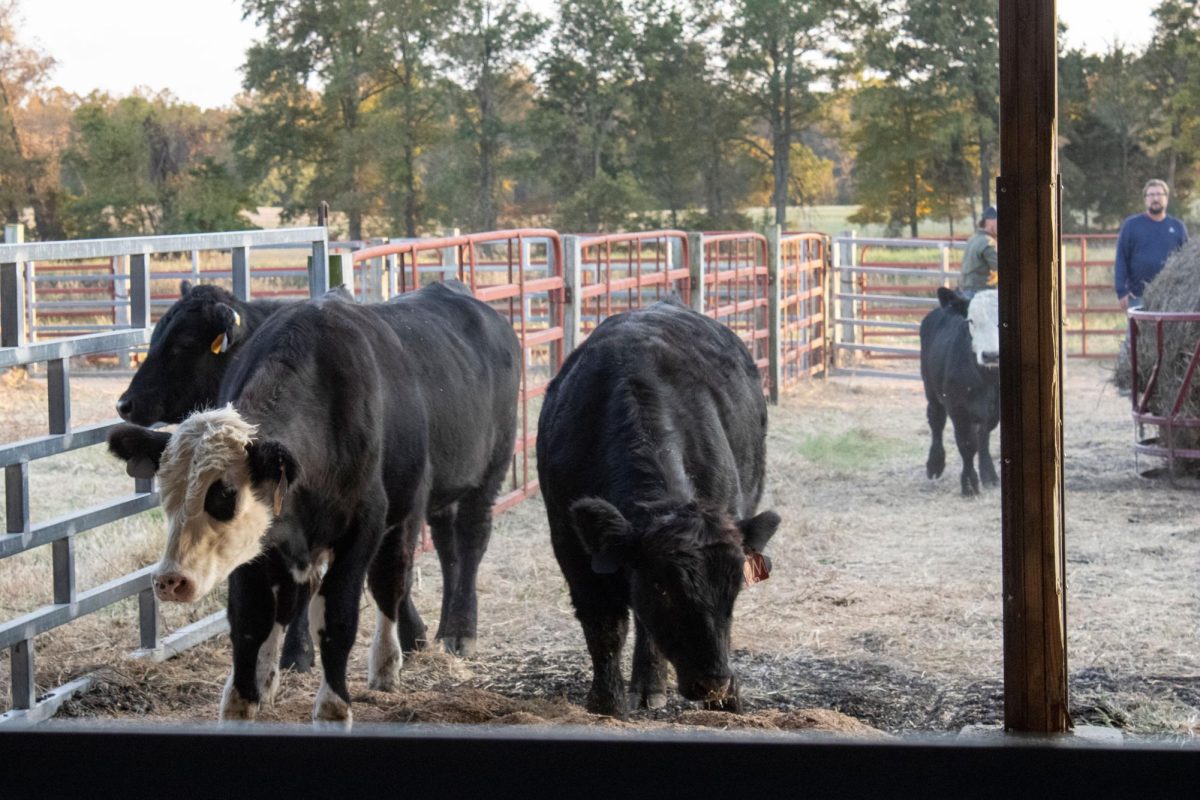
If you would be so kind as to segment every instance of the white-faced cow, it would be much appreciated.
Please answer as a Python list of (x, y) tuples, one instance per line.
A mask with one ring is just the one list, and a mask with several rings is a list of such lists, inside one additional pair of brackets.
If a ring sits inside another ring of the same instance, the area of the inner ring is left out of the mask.
[[(221, 384), (228, 367), (244, 343), (271, 314), (286, 306), (286, 302), (267, 300), (242, 301), (221, 287), (213, 285), (192, 285), (185, 280), (181, 284), (181, 296), (156, 323), (145, 358), (115, 406), (118, 413), (125, 421), (145, 426), (157, 423), (179, 423), (192, 412), (213, 407), (217, 402)], [(281, 666), (306, 672), (312, 666), (314, 655), (307, 622), (307, 586), (303, 586), (296, 607), (295, 619), (279, 621), (287, 626), (287, 634), (282, 649)], [(328, 298), (354, 299), (342, 286), (327, 293)]]
[[(593, 660), (594, 675), (586, 706), (595, 713), (623, 715), (628, 705), (660, 707), (666, 703), (666, 660), (674, 666), (682, 696), (730, 711), (740, 709), (737, 686), (729, 664), (731, 618), (748, 559), (757, 560), (780, 520), (772, 511), (754, 515), (763, 490), (767, 413), (757, 369), (745, 346), (729, 329), (676, 303), (665, 302), (606, 319), (569, 358), (549, 386), (540, 417), (537, 443), (538, 471), (556, 556), (564, 575)], [(636, 627), (632, 677), (627, 700), (619, 663), (632, 606)]]
[[(926, 467), (928, 478), (939, 477), (945, 469), (945, 453), (942, 440), (947, 415), (953, 424), (955, 440), (962, 459), (961, 489), (963, 496), (979, 495), (981, 478), (986, 487), (999, 483), (990, 452), (990, 434), (999, 423), (999, 316), (997, 291), (993, 290), (978, 291), (970, 300), (948, 289), (938, 288), (939, 305), (923, 319), (920, 327), (921, 371), (927, 402), (927, 414), (932, 440)], [(979, 462), (978, 474), (973, 464), (977, 453)]]
[(369, 685), (377, 690), (393, 689), (403, 658), (395, 620), (409, 599), (414, 553), (422, 521), (428, 517), (456, 560), (446, 577), (451, 601), (443, 606), (443, 636), (464, 644), (475, 636), (475, 574), (490, 533), (491, 506), (511, 456), (515, 434), (521, 348), (509, 323), (455, 281), (455, 286), (435, 285), (382, 305), (364, 306), (338, 301), (299, 303), (274, 312), (245, 344), (221, 384), (221, 408), (188, 416), (173, 434), (127, 425), (113, 430), (108, 445), (137, 474), (158, 473), (169, 530), (167, 547), (154, 578), (155, 593), (164, 601), (194, 601), (228, 575), (230, 581), (229, 618), (235, 663), (220, 706), (222, 719), (253, 719), (259, 703), (271, 700), (277, 680), (278, 647), (300, 586), (327, 568), (310, 604), (310, 625), (320, 650), (324, 679), (314, 707), (314, 720), (350, 723), (346, 665), (357, 627), (359, 599), (365, 577), (378, 609), (376, 632), (369, 656)]

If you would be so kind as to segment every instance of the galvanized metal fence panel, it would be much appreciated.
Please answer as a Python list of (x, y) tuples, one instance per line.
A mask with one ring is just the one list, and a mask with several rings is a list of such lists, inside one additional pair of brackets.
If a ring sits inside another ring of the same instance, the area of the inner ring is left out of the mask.
[[(960, 250), (965, 244), (960, 240), (868, 239), (847, 235), (834, 239), (835, 268), (832, 277), (832, 303), (835, 313), (834, 362), (839, 373), (908, 378), (920, 378), (915, 362), (919, 355), (918, 331), (920, 319), (936, 304), (937, 286), (956, 286), (960, 276)], [(1113, 285), (1115, 234), (1068, 234), (1062, 236), (1067, 322), (1067, 355), (1071, 357), (1114, 358), (1124, 333), (1125, 316), (1116, 301)]]
[[(11, 710), (0, 715), (0, 722), (36, 720), (50, 715), (69, 694), (65, 686), (40, 695), (36, 687), (35, 637), (133, 596), (139, 597), (139, 644), (144, 650), (174, 652), (185, 644), (213, 634), (224, 625), (224, 614), (212, 616), (168, 637), (161, 637), (157, 601), (152, 590), (150, 565), (87, 590), (77, 587), (75, 563), (75, 536), (156, 506), (159, 498), (151, 480), (135, 479), (132, 493), (71, 511), (58, 517), (35, 523), (29, 486), (31, 462), (99, 444), (118, 420), (74, 427), (71, 418), (71, 358), (122, 352), (148, 343), (152, 319), (150, 258), (157, 254), (213, 249), (233, 252), (235, 286), (245, 298), (250, 281), (235, 279), (238, 266), (249, 276), (248, 252), (259, 245), (281, 244), (311, 246), (314, 255), (308, 273), (310, 287), (327, 286), (326, 240), (323, 227), (213, 234), (0, 245), (0, 369), (44, 365), (47, 385), (47, 434), (16, 441), (0, 441), (0, 463), (5, 473), (5, 529), (0, 538), (0, 560), (44, 546), (51, 549), (53, 603), (0, 623), (0, 648), (9, 650), (11, 669)], [(41, 342), (30, 341), (30, 297), (26, 294), (38, 261), (67, 261), (99, 258), (127, 262), (124, 328)], [(71, 683), (74, 691), (86, 684), (86, 678)]]

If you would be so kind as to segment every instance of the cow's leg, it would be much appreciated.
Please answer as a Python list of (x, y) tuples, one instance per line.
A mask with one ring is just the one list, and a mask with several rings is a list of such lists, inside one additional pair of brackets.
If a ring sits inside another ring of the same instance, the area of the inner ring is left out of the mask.
[(974, 466), (978, 439), (978, 424), (974, 421), (969, 413), (961, 409), (951, 415), (956, 443), (962, 460), (961, 487), (962, 495), (966, 498), (980, 494), (979, 478)]
[(990, 439), (991, 433), (999, 424), (1000, 415), (998, 387), (993, 387), (991, 401), (989, 405), (987, 422), (980, 426), (979, 439), (979, 470), (983, 484), (987, 486), (996, 486), (999, 482), (990, 451)]
[(947, 416), (945, 408), (939, 400), (929, 398), (927, 406), (927, 418), (931, 433), (931, 443), (926, 467), (928, 478), (933, 479), (942, 475), (945, 467), (945, 452), (943, 442), (943, 434)]
[(624, 718), (627, 710), (623, 679), (620, 670), (621, 653), (628, 627), (628, 613), (623, 603), (617, 609), (610, 604), (576, 602), (576, 616), (580, 620), (593, 664), (593, 682), (587, 698), (586, 707), (589, 712)]
[(348, 659), (356, 637), (360, 598), (369, 560), (379, 546), (385, 522), (386, 497), (380, 486), (378, 491), (370, 493), (359, 502), (356, 516), (346, 533), (334, 547), (332, 563), (311, 603), (310, 620), (314, 640), (320, 648), (323, 678), (314, 706), (313, 717), (315, 724), (328, 723), (348, 728), (353, 722), (346, 676)]
[(657, 709), (665, 707), (667, 700), (666, 688), (667, 680), (667, 665), (649, 633), (642, 624), (635, 619), (635, 642), (631, 678), (628, 695), (630, 709), (646, 708)]
[(294, 591), (291, 617), (286, 622), (286, 632), (279, 667), (286, 669), (292, 669), (297, 672), (308, 672), (315, 663), (315, 654), (309, 628), (308, 609), (311, 591), (309, 581), (293, 582)]
[(593, 679), (586, 703), (587, 711), (624, 718), (626, 711), (626, 695), (621, 670), (621, 653), (628, 628), (628, 608), (626, 600), (626, 586), (619, 574), (596, 574), (591, 567), (591, 559), (583, 552), (573, 525), (563, 509), (562, 513), (552, 502), (547, 502), (547, 514), (555, 556), (566, 580), (577, 618), (581, 624), (593, 665)]
[(429, 517), (432, 538), (439, 561), (442, 577), (442, 599), (436, 639), (442, 640), (447, 627), (447, 620), (453, 601), (454, 592), (459, 580), (461, 564), (454, 532), (457, 509), (457, 503)]
[(979, 473), (981, 481), (984, 486), (991, 487), (998, 485), (999, 481), (990, 451), (990, 441), (991, 429), (985, 425), (978, 425), (978, 440), (977, 444), (979, 467)]
[[(399, 674), (403, 661), (403, 640), (396, 635), (398, 614), (411, 604), (411, 592), (416, 548), (419, 540), (423, 511), (423, 503), (410, 511), (400, 524), (390, 527), (385, 534), (382, 542), (370, 565), (367, 576), (368, 585), (377, 607), (376, 629), (368, 657), (369, 687), (374, 690), (393, 691), (399, 683)], [(422, 635), (425, 629), (417, 615)]]
[(457, 577), (449, 597), (449, 610), (443, 609), (443, 624), (437, 633), (447, 652), (463, 657), (469, 657), (475, 653), (477, 630), (477, 592), (476, 583), (480, 563), (489, 543), (492, 525), (492, 502), (495, 492), (490, 486), (469, 492), (459, 500), (454, 526), (454, 551), (457, 557)]
[(235, 569), (229, 579), (228, 617), (233, 654), (233, 667), (223, 691), (219, 719), (226, 721), (255, 719), (260, 702), (271, 702), (278, 683), (278, 661), (284, 626), (278, 621), (277, 604), (278, 585), (273, 586), (267, 558), (259, 558)]

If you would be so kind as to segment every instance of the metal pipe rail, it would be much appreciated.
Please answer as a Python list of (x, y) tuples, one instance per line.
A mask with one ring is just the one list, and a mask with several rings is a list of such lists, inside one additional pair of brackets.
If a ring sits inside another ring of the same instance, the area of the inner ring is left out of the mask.
[[(0, 466), (4, 469), (5, 527), (0, 537), (0, 560), (44, 546), (51, 547), (53, 603), (10, 620), (0, 620), (0, 649), (10, 650), (12, 710), (0, 715), (0, 723), (45, 719), (71, 694), (57, 689), (39, 697), (35, 679), (35, 637), (134, 595), (139, 599), (139, 644), (145, 651), (176, 650), (197, 638), (199, 632), (210, 634), (223, 626), (223, 614), (213, 616), (165, 638), (161, 637), (158, 605), (149, 581), (152, 567), (145, 567), (90, 589), (80, 590), (76, 583), (75, 535), (155, 507), (159, 499), (152, 480), (136, 479), (132, 493), (80, 508), (50, 520), (34, 523), (30, 491), (30, 464), (38, 460), (102, 443), (117, 420), (75, 427), (71, 420), (71, 358), (106, 353), (121, 353), (149, 342), (151, 320), (150, 255), (200, 249), (231, 250), (233, 293), (248, 300), (250, 291), (249, 250), (259, 245), (302, 244), (313, 249), (312, 267), (308, 271), (310, 291), (318, 295), (328, 288), (327, 242), (324, 228), (296, 229), (59, 242), (0, 244), (0, 369), (46, 365), (48, 434), (18, 441), (0, 441)], [(126, 314), (118, 330), (44, 342), (31, 342), (26, 287), (33, 285), (36, 260), (84, 259), (97, 257), (128, 258)]]
[[(249, 265), (250, 250), (311, 248), (317, 264), (323, 269), (330, 250), (359, 246), (356, 242), (327, 243), (323, 228), (298, 228), (218, 233), (0, 245), (0, 259), (13, 259), (24, 264), (25, 300), (27, 307), (26, 333), (34, 339), (65, 334), (120, 329), (128, 325), (131, 262), (142, 259), (152, 260), (150, 281), (189, 279), (196, 281), (229, 281), (236, 287)], [(318, 275), (310, 279), (309, 268), (282, 268), (260, 267), (254, 270), (255, 278), (301, 277), (306, 288), (328, 283)], [(191, 270), (154, 269), (153, 257), (190, 252)], [(232, 264), (225, 269), (201, 269), (199, 255), (202, 251), (230, 251)], [(152, 294), (151, 309), (169, 307), (176, 297), (169, 294)], [(88, 264), (50, 264), (44, 262), (85, 259), (105, 256), (105, 262)], [(299, 292), (282, 291), (279, 296), (304, 296)], [(43, 316), (56, 322), (45, 323)]]

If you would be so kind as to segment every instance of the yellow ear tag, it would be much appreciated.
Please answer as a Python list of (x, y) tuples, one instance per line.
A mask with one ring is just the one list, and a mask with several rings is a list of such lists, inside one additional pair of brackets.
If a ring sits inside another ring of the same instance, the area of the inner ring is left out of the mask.
[(225, 353), (228, 349), (228, 338), (226, 334), (222, 333), (214, 339), (210, 347), (212, 354), (220, 354)]

